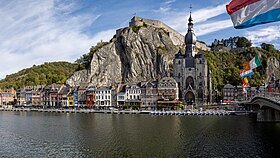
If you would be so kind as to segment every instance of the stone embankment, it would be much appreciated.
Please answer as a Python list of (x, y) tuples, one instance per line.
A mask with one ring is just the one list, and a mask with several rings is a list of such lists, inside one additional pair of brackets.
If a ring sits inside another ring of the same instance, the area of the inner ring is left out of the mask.
[(36, 112), (55, 113), (95, 113), (114, 114), (148, 114), (152, 116), (156, 116), (173, 115), (182, 115), (188, 116), (186, 115), (191, 115), (195, 116), (195, 115), (199, 116), (216, 115), (221, 116), (232, 115), (239, 114), (237, 115), (244, 114), (249, 114), (249, 112), (245, 111), (233, 111), (217, 110), (213, 110), (199, 111), (195, 110), (191, 111), (185, 111), (181, 110), (173, 111), (158, 111), (144, 110), (138, 111), (140, 110), (105, 110), (85, 109), (45, 109), (25, 108), (16, 108), (8, 109), (0, 108), (0, 111), (7, 111), (26, 112)]

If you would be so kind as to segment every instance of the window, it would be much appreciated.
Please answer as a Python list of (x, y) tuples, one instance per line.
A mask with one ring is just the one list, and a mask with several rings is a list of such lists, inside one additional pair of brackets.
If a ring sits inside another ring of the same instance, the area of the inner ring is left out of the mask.
[(188, 78), (187, 76), (186, 83), (186, 88), (188, 88), (189, 84), (193, 89), (194, 87), (194, 80), (190, 75)]

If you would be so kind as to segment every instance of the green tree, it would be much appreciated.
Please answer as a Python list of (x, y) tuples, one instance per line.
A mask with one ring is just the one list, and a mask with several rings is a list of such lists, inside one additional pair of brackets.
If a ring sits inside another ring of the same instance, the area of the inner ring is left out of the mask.
[(274, 46), (275, 45), (264, 43), (262, 43), (261, 46), (261, 48), (269, 52), (276, 52), (277, 51)]
[(238, 47), (251, 47), (252, 44), (247, 38), (243, 37), (239, 37), (237, 43), (236, 42), (237, 46)]

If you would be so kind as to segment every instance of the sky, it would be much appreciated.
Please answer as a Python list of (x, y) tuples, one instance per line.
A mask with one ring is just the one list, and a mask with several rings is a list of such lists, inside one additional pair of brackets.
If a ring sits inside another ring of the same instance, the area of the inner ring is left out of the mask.
[(54, 61), (66, 61), (73, 62), (82, 55), (89, 52), (90, 47), (101, 41), (109, 41), (115, 33), (116, 29), (127, 27), (130, 20), (134, 15), (150, 19), (159, 20), (165, 23), (184, 35), (187, 30), (187, 20), (189, 16), (190, 8), (190, 3), (192, 6), (192, 15), (194, 22), (194, 29), (197, 36), (198, 40), (203, 41), (210, 45), (216, 39), (227, 38), (237, 36), (244, 36), (251, 40), (254, 46), (258, 46), (264, 42), (273, 44), (279, 49), (280, 43), (276, 41), (280, 40), (280, 22), (271, 23), (257, 26), (246, 29), (234, 29), (230, 17), (226, 12), (225, 5), (229, 3), (229, 0), (201, 0), (197, 1), (193, 0), (11, 0), (7, 1), (1, 0), (0, 5), (0, 79), (2, 79), (7, 75), (32, 66)]

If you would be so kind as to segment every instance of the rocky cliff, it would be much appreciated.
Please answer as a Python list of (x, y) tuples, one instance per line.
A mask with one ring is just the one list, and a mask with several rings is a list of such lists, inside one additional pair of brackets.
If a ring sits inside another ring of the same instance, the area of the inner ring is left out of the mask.
[(273, 82), (272, 83), (276, 80), (280, 79), (280, 68), (279, 61), (274, 57), (269, 57), (267, 60), (266, 76), (266, 83), (268, 84), (269, 82)]
[(164, 76), (167, 76), (172, 69), (174, 56), (181, 48), (184, 52), (184, 47), (183, 36), (178, 33), (175, 37), (173, 31), (171, 36), (164, 28), (154, 27), (146, 24), (142, 26), (132, 26), (117, 30), (116, 34), (109, 44), (102, 47), (93, 53), (90, 69), (77, 72), (66, 82), (71, 85), (78, 85), (83, 82), (90, 82), (94, 84), (105, 85), (110, 85), (111, 83), (122, 82), (132, 82), (158, 79)]

